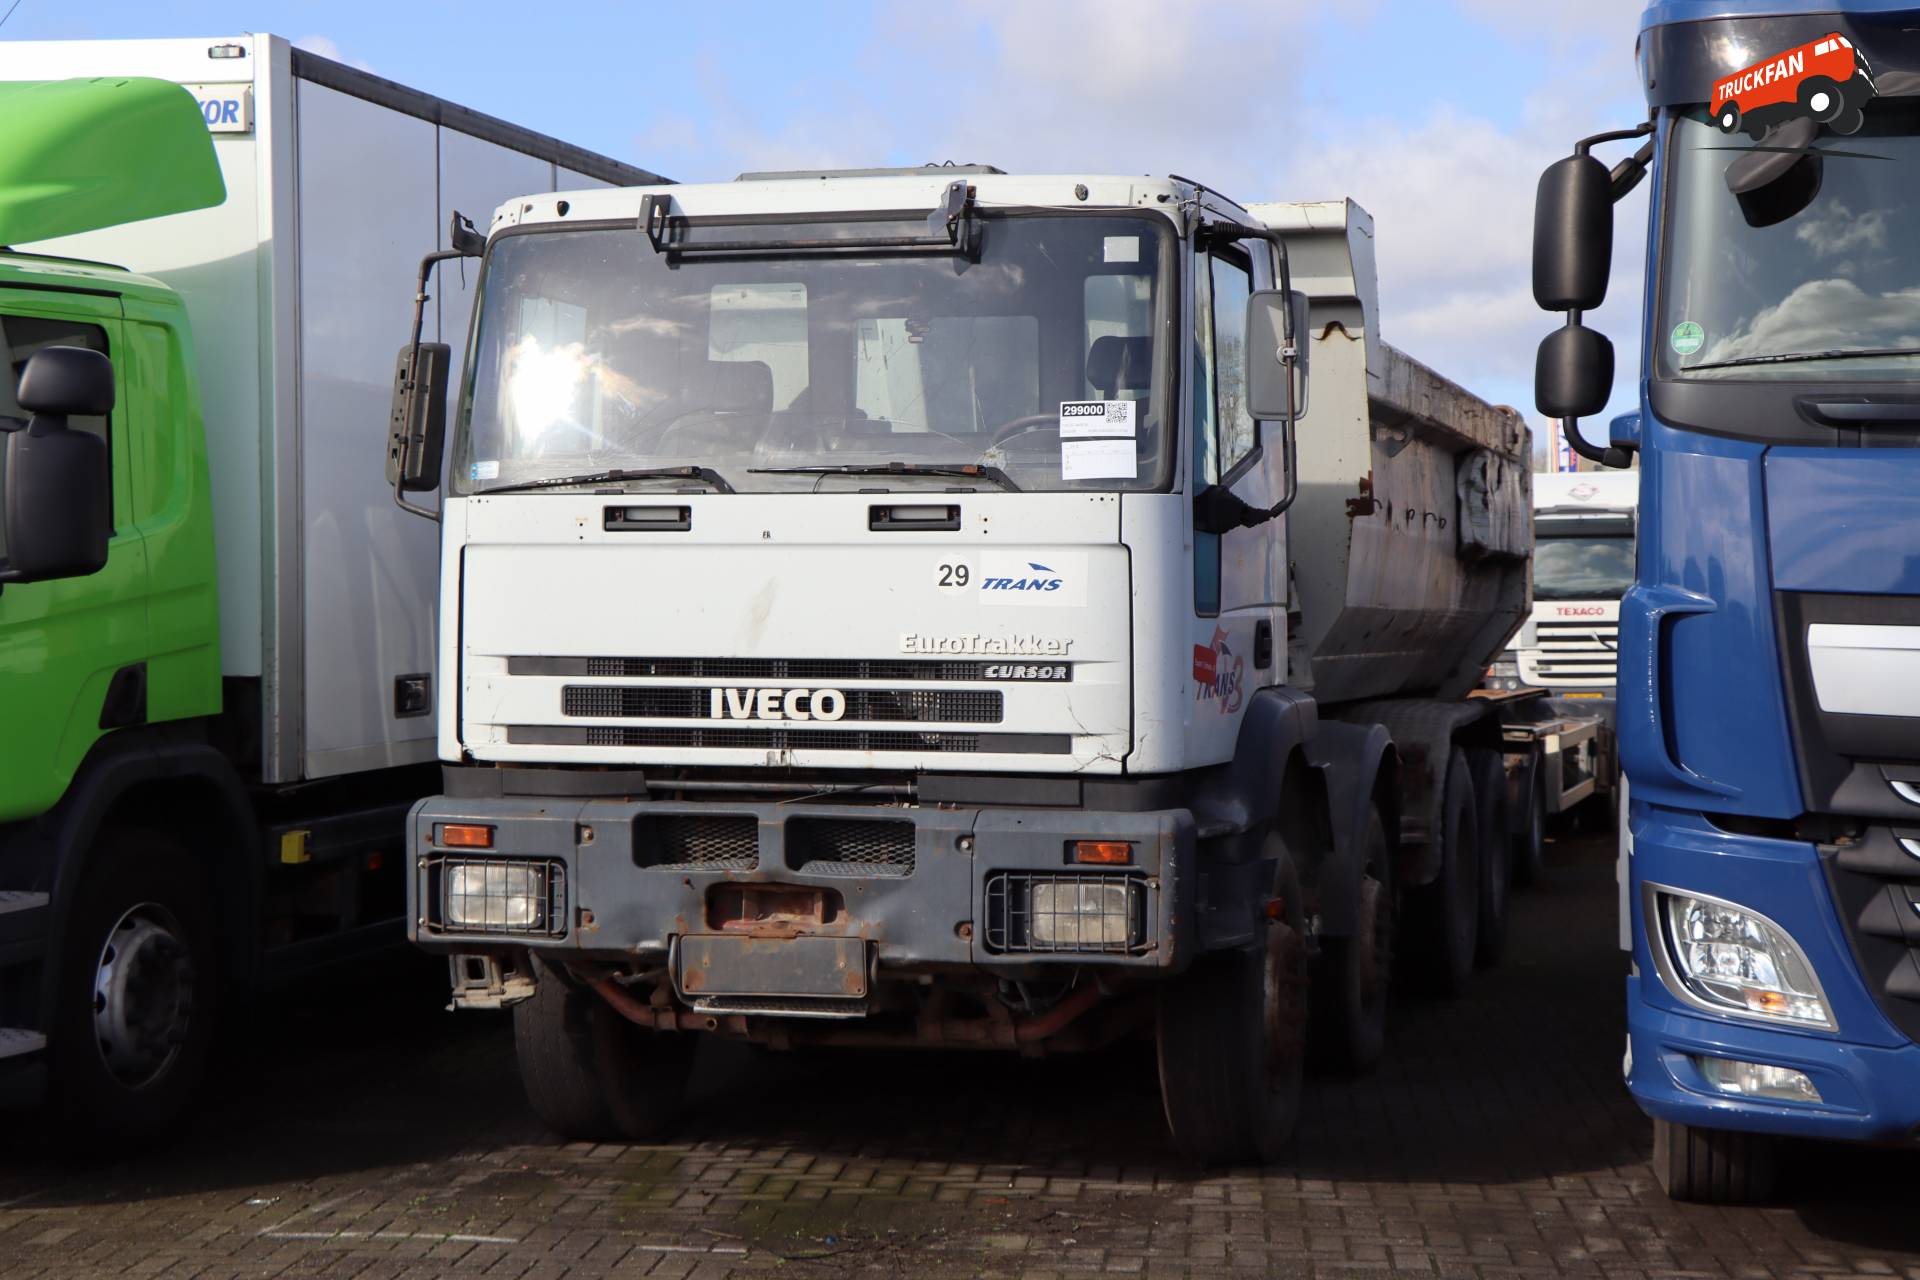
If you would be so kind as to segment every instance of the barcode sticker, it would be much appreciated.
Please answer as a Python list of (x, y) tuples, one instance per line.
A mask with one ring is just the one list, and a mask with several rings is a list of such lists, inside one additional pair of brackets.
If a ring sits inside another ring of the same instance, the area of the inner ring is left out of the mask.
[(1136, 433), (1135, 402), (1131, 400), (1063, 401), (1060, 406), (1059, 433), (1062, 440), (1097, 438), (1133, 438)]

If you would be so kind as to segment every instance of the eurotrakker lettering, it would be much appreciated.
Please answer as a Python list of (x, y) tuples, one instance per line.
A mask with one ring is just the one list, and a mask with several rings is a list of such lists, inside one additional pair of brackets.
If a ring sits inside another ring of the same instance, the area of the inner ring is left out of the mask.
[(1073, 642), (1071, 638), (1058, 638), (1019, 633), (1008, 635), (987, 635), (975, 633), (939, 635), (903, 633), (901, 637), (901, 652), (908, 654), (929, 654), (936, 655), (971, 654), (1005, 656), (1066, 657)]

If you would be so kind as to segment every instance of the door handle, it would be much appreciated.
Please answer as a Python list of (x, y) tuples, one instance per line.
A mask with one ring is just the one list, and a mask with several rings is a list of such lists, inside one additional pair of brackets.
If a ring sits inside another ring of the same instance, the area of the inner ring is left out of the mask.
[[(1671, 586), (1634, 587), (1623, 602), (1623, 621), (1631, 603), (1644, 608), (1648, 626), (1620, 629), (1618, 655), (1618, 710), (1624, 727), (1629, 706), (1640, 723), (1640, 734), (1632, 735), (1649, 744), (1643, 752), (1635, 751), (1632, 763), (1646, 766), (1665, 782), (1729, 798), (1741, 795), (1740, 788), (1699, 774), (1677, 759), (1668, 744), (1662, 696), (1663, 677), (1659, 656), (1663, 636), (1682, 616), (1714, 612), (1718, 604), (1712, 598)], [(1619, 739), (1624, 745), (1630, 737), (1623, 733)]]
[(959, 531), (961, 527), (961, 507), (956, 504), (874, 504), (869, 507), (869, 529), (876, 532)]

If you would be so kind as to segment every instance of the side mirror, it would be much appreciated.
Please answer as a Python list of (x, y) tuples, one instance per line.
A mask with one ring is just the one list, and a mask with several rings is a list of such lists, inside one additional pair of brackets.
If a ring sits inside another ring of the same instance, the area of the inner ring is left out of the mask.
[(443, 343), (410, 343), (401, 347), (397, 361), (392, 401), (386, 479), (399, 492), (428, 492), (439, 488), (446, 419), (446, 398), (451, 362), (451, 347)]
[(89, 576), (107, 563), (112, 527), (109, 449), (103, 439), (68, 426), (68, 415), (101, 415), (111, 412), (115, 400), (112, 364), (103, 353), (76, 347), (48, 347), (33, 355), (22, 374), (16, 398), (21, 407), (35, 414), (27, 426), (8, 435), (4, 504), (7, 559), (0, 563), (0, 582), (29, 582)]
[(1609, 169), (1592, 155), (1578, 154), (1558, 160), (1544, 172), (1537, 187), (1533, 253), (1533, 289), (1538, 306), (1548, 311), (1593, 310), (1605, 300), (1611, 261), (1613, 212), (1613, 180)]
[(1571, 323), (1549, 334), (1539, 346), (1536, 363), (1536, 399), (1539, 412), (1551, 418), (1581, 418), (1601, 412), (1610, 397), (1614, 374), (1614, 351), (1611, 343), (1603, 334)]
[[(1247, 391), (1251, 415), (1258, 420), (1285, 421), (1291, 413), (1295, 419), (1305, 414), (1308, 400), (1309, 306), (1306, 294), (1297, 291), (1261, 290), (1248, 297), (1246, 325)], [(1292, 332), (1293, 359), (1286, 360), (1287, 333)], [(1290, 405), (1288, 376), (1292, 379)]]

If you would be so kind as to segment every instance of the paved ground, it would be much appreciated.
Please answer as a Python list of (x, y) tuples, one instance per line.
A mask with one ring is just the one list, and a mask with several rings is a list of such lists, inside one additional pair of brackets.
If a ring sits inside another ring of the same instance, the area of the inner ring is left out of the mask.
[(1462, 1002), (1397, 1007), (1388, 1068), (1362, 1081), (1318, 1081), (1292, 1161), (1270, 1170), (1204, 1174), (1172, 1156), (1161, 1133), (1149, 1055), (1135, 1051), (1059, 1063), (968, 1057), (716, 1053), (704, 1062), (699, 1104), (678, 1141), (650, 1146), (564, 1147), (545, 1135), (521, 1101), (503, 1020), (441, 1013), (437, 975), (419, 969), (253, 1019), (221, 1095), (182, 1144), (113, 1162), (77, 1165), (17, 1139), (0, 1146), (0, 1276), (465, 1276), (1064, 1276), (1100, 1272), (1155, 1276), (1920, 1275), (1920, 1156), (1811, 1150), (1799, 1157), (1792, 1197), (1778, 1209), (1727, 1211), (1670, 1205), (1645, 1169), (1649, 1131), (1618, 1082), (1621, 1012), (1608, 849), (1596, 844), (1558, 846), (1552, 885), (1523, 898), (1509, 960)]

